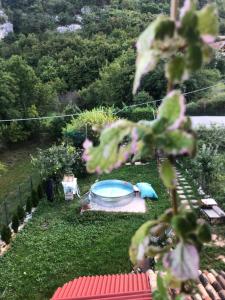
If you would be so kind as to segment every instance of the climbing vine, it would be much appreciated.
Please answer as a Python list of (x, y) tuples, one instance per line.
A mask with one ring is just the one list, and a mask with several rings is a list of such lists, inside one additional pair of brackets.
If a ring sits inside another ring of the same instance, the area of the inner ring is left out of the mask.
[[(210, 45), (218, 34), (218, 21), (216, 8), (212, 3), (197, 11), (195, 1), (185, 0), (183, 5), (178, 14), (178, 0), (171, 0), (171, 16), (158, 16), (139, 37), (137, 43), (137, 49), (136, 72), (133, 91), (135, 94), (140, 87), (142, 77), (154, 69), (159, 61), (163, 60), (165, 64), (165, 75), (168, 81), (167, 94), (159, 107), (157, 119), (153, 121), (142, 121), (135, 123), (125, 120), (120, 120), (110, 125), (102, 131), (99, 145), (95, 148), (90, 141), (86, 140), (84, 144), (84, 156), (87, 162), (87, 168), (89, 172), (109, 172), (125, 163), (129, 158), (136, 160), (145, 157), (149, 158), (153, 157), (156, 149), (160, 150), (168, 158), (160, 165), (160, 175), (164, 184), (170, 191), (172, 207), (156, 220), (147, 222), (141, 226), (133, 236), (129, 252), (131, 261), (135, 265), (141, 265), (147, 257), (157, 257), (162, 259), (164, 270), (157, 276), (158, 290), (155, 295), (156, 299), (170, 299), (168, 288), (175, 287), (180, 289), (180, 296), (176, 299), (182, 299), (182, 295), (193, 292), (194, 282), (198, 277), (199, 263), (199, 254), (204, 243), (210, 241), (211, 235), (207, 224), (197, 219), (195, 212), (187, 210), (178, 203), (176, 196), (176, 173), (173, 165), (177, 157), (188, 155), (194, 157), (196, 150), (196, 138), (192, 128), (190, 119), (185, 115), (186, 108), (185, 99), (178, 86), (190, 77), (191, 73), (197, 71), (205, 63), (209, 63), (212, 53)], [(171, 228), (174, 234), (169, 240), (165, 247), (152, 246), (150, 242), (151, 236), (159, 235)]]

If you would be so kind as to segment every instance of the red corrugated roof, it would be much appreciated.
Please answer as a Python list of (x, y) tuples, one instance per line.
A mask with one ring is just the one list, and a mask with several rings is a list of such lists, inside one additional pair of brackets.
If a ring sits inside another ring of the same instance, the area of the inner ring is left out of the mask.
[(62, 288), (58, 288), (55, 293), (51, 300), (83, 300), (87, 299), (94, 300), (105, 300), (103, 299), (112, 300), (151, 300), (152, 298), (151, 293), (151, 289), (148, 275), (144, 273), (140, 274), (128, 274), (114, 275), (96, 276), (80, 277), (71, 281), (63, 286)]

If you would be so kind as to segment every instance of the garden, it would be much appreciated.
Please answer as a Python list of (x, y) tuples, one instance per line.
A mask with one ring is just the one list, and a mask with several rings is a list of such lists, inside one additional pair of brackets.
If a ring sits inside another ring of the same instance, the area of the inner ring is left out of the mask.
[[(54, 200), (49, 202), (43, 192), (34, 191), (27, 203), (31, 200), (31, 207), (27, 204), (24, 210), (29, 214), (33, 205), (37, 207), (28, 223), (12, 240), (10, 248), (1, 259), (0, 295), (2, 299), (48, 299), (57, 287), (73, 278), (86, 275), (113, 274), (130, 272), (133, 268), (129, 258), (128, 250), (133, 233), (147, 220), (156, 220), (170, 205), (169, 195), (160, 178), (157, 161), (154, 157), (149, 162), (137, 165), (130, 163), (110, 174), (98, 175), (87, 174), (80, 148), (87, 136), (98, 144), (99, 134), (92, 129), (93, 125), (100, 127), (106, 122), (110, 123), (118, 119), (112, 112), (101, 109), (81, 114), (64, 129), (64, 141), (58, 145), (54, 145), (49, 148), (37, 151), (32, 157), (33, 168), (39, 171), (43, 182), (49, 175), (55, 179)], [(81, 195), (87, 194), (93, 182), (110, 179), (121, 179), (135, 184), (139, 182), (150, 182), (159, 196), (158, 200), (147, 200), (147, 212), (143, 214), (88, 212), (80, 214), (81, 204), (78, 196), (72, 201), (66, 202), (61, 183), (63, 175), (69, 171), (77, 175)], [(213, 127), (212, 129), (201, 128), (198, 132), (199, 138), (199, 148), (198, 155), (191, 163), (187, 158), (177, 162), (177, 169), (185, 176), (193, 191), (195, 199), (201, 199), (198, 189), (199, 185), (204, 188), (217, 185), (216, 194), (214, 189), (205, 191), (214, 197), (223, 205), (222, 197), (224, 185), (217, 180), (223, 175), (224, 138), (221, 134), (222, 128)], [(224, 269), (224, 263), (222, 259), (217, 259), (223, 254), (222, 247), (209, 242), (202, 255), (201, 268), (207, 268)], [(212, 227), (212, 231), (219, 239), (223, 238), (224, 225), (217, 225)], [(209, 170), (209, 166), (214, 166), (213, 159), (219, 160), (221, 166)], [(17, 209), (18, 216), (20, 214), (18, 226), (25, 216), (25, 212), (20, 213)], [(207, 182), (202, 182), (203, 178), (200, 172), (206, 173), (208, 177), (204, 178)], [(212, 140), (216, 141), (216, 149), (211, 148), (215, 147), (211, 144)], [(211, 152), (201, 151), (202, 147)], [(157, 268), (161, 268), (161, 264), (157, 262)]]
[[(49, 299), (56, 288), (73, 278), (84, 275), (114, 274), (130, 272), (132, 268), (128, 253), (131, 237), (141, 224), (149, 219), (154, 219), (164, 211), (169, 205), (167, 193), (158, 177), (157, 163), (153, 162), (144, 166), (127, 166), (109, 175), (99, 176), (99, 180), (110, 178), (121, 179), (135, 183), (143, 180), (151, 183), (157, 191), (159, 196), (159, 201), (147, 201), (148, 210), (146, 214), (113, 214), (90, 212), (80, 215), (78, 198), (70, 203), (66, 203), (63, 195), (53, 203), (42, 200), (39, 205), (34, 217), (12, 243), (11, 249), (1, 258), (0, 269), (1, 273), (0, 282), (0, 292), (2, 299)], [(82, 194), (88, 191), (91, 185), (96, 179), (96, 174), (78, 181)]]

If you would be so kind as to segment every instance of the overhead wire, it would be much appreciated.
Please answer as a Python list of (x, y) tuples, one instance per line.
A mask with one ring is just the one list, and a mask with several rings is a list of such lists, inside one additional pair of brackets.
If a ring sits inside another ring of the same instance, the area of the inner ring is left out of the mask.
[[(18, 118), (6, 119), (0, 120), (0, 123), (19, 122), (26, 121), (39, 120), (43, 120), (60, 118), (64, 118), (77, 116), (81, 113), (73, 113), (75, 114), (57, 115), (48, 116), (38, 117), (22, 118)], [(146, 105), (155, 103), (162, 102), (164, 98), (160, 98), (162, 99), (148, 101), (146, 102), (134, 104), (127, 106), (113, 113), (114, 114), (116, 115), (121, 112), (133, 107), (138, 107)], [(223, 80), (214, 85), (202, 88), (192, 91), (181, 94), (185, 96), (187, 95), (197, 93), (205, 90), (210, 89), (217, 86), (222, 83), (225, 83)]]

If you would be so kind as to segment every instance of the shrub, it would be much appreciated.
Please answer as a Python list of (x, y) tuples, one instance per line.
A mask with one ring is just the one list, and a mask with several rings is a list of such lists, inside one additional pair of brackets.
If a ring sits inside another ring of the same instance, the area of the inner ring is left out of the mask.
[(74, 173), (76, 177), (83, 177), (87, 176), (86, 163), (83, 159), (82, 157), (83, 151), (81, 150), (77, 150), (75, 154), (75, 160), (73, 165), (72, 166), (73, 173)]
[(32, 210), (32, 202), (30, 197), (27, 198), (26, 207), (26, 212), (30, 214)]
[(201, 109), (199, 104), (195, 102), (192, 102), (188, 104), (187, 107), (187, 111), (188, 115), (194, 116), (197, 115), (202, 114), (200, 113)]
[(38, 199), (39, 197), (40, 201), (44, 196), (43, 186), (42, 183), (40, 183), (37, 188)]
[(18, 231), (19, 225), (19, 219), (17, 214), (15, 213), (12, 218), (12, 228), (15, 233), (19, 232)]
[(32, 201), (32, 205), (33, 207), (37, 207), (39, 202), (39, 200), (37, 192), (34, 190), (32, 190), (32, 194), (31, 197)]
[(146, 103), (152, 101), (154, 101), (153, 97), (149, 95), (149, 93), (145, 91), (142, 91), (138, 93), (139, 94), (134, 95), (134, 97), (133, 101), (136, 103)]
[(123, 111), (119, 112), (119, 114), (120, 118), (127, 119), (134, 122), (137, 122), (141, 120), (153, 120), (155, 117), (156, 113), (156, 109), (152, 106), (148, 106), (146, 107), (142, 107), (128, 108)]
[(4, 225), (2, 228), (1, 233), (1, 239), (7, 244), (9, 244), (11, 239), (11, 235), (12, 235), (10, 228), (8, 226)]
[(17, 215), (20, 222), (22, 223), (25, 217), (25, 212), (22, 206), (20, 205), (18, 205), (17, 210)]
[(76, 149), (72, 146), (67, 146), (63, 144), (61, 145), (54, 145), (48, 149), (44, 150), (39, 149), (37, 157), (32, 157), (32, 164), (38, 169), (40, 173), (42, 178), (46, 179), (50, 177), (62, 177), (65, 172), (69, 169), (71, 169), (72, 166), (75, 161), (75, 157)]
[(199, 145), (206, 144), (207, 146), (212, 144), (216, 145), (216, 146), (220, 152), (224, 152), (225, 148), (225, 142), (224, 127), (222, 126), (214, 125), (209, 128), (203, 126), (199, 127), (197, 131), (198, 139), (198, 143)]
[(187, 105), (187, 111), (189, 115), (219, 115), (223, 116), (225, 113), (225, 94), (224, 92), (222, 93), (218, 91), (215, 91), (215, 95), (210, 95), (208, 99), (203, 98), (201, 99), (197, 102), (192, 102)]
[(108, 124), (109, 124), (113, 122), (118, 118), (113, 115), (113, 110), (109, 108), (105, 108), (101, 107), (103, 108), (92, 109), (94, 110), (82, 112), (78, 117), (78, 118), (71, 120), (73, 121), (69, 124), (68, 124), (66, 128), (64, 128), (64, 133), (65, 137), (68, 137), (72, 139), (75, 147), (81, 147), (84, 141), (86, 136), (96, 144), (98, 141), (99, 136), (99, 132), (93, 129), (94, 126), (97, 130), (97, 128), (101, 128)]

